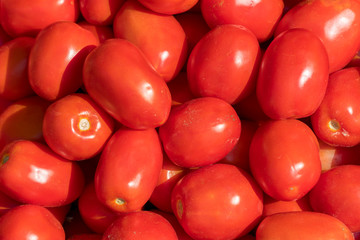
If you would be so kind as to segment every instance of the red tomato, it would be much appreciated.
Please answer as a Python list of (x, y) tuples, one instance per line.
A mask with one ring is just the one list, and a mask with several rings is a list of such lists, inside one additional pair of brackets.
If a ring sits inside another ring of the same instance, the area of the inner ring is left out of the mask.
[(98, 199), (105, 205), (116, 212), (127, 212), (140, 210), (149, 199), (158, 181), (161, 168), (162, 168), (163, 156), (161, 144), (157, 133), (155, 129), (139, 130), (128, 129), (123, 126), (113, 134), (102, 152), (95, 175), (95, 186)]
[(52, 101), (60, 98), (68, 94), (76, 91), (82, 86), (82, 69), (84, 61), (89, 52), (99, 43), (95, 36), (89, 31), (81, 27), (77, 23), (66, 21), (68, 22), (57, 22), (43, 29), (38, 35), (29, 57), (29, 78), (30, 84), (35, 92), (41, 97)]
[(121, 39), (111, 39), (102, 44), (91, 52), (85, 60), (84, 69), (84, 85), (89, 95), (112, 116), (121, 123), (128, 127), (139, 129), (154, 128), (163, 124), (168, 117), (171, 106), (171, 95), (165, 81), (153, 69), (139, 48), (127, 40)]
[(295, 212), (279, 213), (267, 217), (261, 222), (256, 231), (256, 240), (282, 239), (301, 240), (307, 239), (325, 240), (333, 239), (340, 240), (354, 240), (352, 233), (346, 225), (336, 218), (329, 215), (315, 212), (303, 211)]
[(329, 76), (328, 87), (325, 96), (321, 104), (314, 114), (311, 117), (311, 124), (316, 135), (323, 141), (328, 144), (335, 146), (341, 146), (345, 147), (354, 146), (360, 143), (360, 107), (359, 103), (360, 93), (360, 68), (354, 68), (346, 68), (333, 73)]
[(79, 166), (74, 162), (68, 161), (55, 154), (45, 145), (34, 141), (24, 140), (18, 140), (6, 145), (0, 155), (0, 190), (15, 200), (25, 203), (31, 204), (35, 204), (43, 206), (61, 206), (69, 204), (79, 197), (84, 187), (84, 176)]
[(80, 21), (82, 22), (78, 22), (78, 25), (93, 33), (99, 42), (99, 43), (103, 43), (105, 40), (109, 39), (114, 38), (113, 30), (111, 26), (107, 26), (95, 25), (89, 23), (85, 21)]
[(235, 111), (230, 104), (220, 99), (211, 97), (195, 98), (178, 106), (174, 106), (166, 123), (159, 128), (159, 135), (166, 153), (170, 160), (177, 165), (184, 167), (198, 167), (208, 165), (216, 162), (220, 160), (230, 152), (237, 142), (240, 136), (241, 128), (241, 122)]
[(116, 213), (108, 208), (99, 201), (96, 194), (94, 182), (90, 182), (85, 186), (84, 190), (80, 196), (78, 200), (78, 208), (82, 218), (86, 225), (93, 231), (97, 233), (102, 234), (118, 216)]
[(353, 55), (353, 57), (350, 61), (346, 66), (347, 67), (360, 67), (360, 49), (354, 57)]
[(319, 144), (312, 130), (304, 123), (298, 120), (280, 120), (264, 122), (257, 130), (254, 135), (250, 146), (250, 166), (252, 174), (264, 191), (267, 194), (277, 200), (282, 200), (287, 201), (300, 199), (307, 194), (319, 179), (321, 172), (321, 163), (319, 157)]
[(311, 191), (309, 195), (310, 203), (314, 211), (325, 213), (337, 218), (347, 225), (347, 226), (352, 232), (356, 232), (360, 231), (360, 207), (358, 203), (360, 200), (360, 165), (341, 165), (333, 168), (321, 174), (319, 181)]
[(223, 164), (216, 164), (200, 168), (189, 173), (180, 180), (173, 190), (172, 195), (172, 204), (173, 212), (184, 229), (193, 239), (233, 239), (236, 237), (242, 236), (250, 232), (259, 221), (263, 210), (262, 195), (262, 191), (255, 181), (249, 174), (233, 165)]
[(273, 119), (298, 118), (302, 118), (307, 117), (313, 114), (319, 106), (325, 94), (328, 81), (329, 71), (328, 57), (325, 47), (315, 34), (305, 29), (290, 29), (277, 36), (270, 44), (263, 56), (257, 82), (256, 91), (259, 103), (266, 115)]
[(210, 31), (196, 44), (189, 57), (187, 66), (187, 70), (189, 85), (195, 96), (210, 97), (217, 97), (233, 104), (247, 96), (255, 88), (255, 79), (260, 61), (260, 49), (259, 44), (255, 36), (247, 29), (242, 26), (227, 24), (215, 27)]
[(264, 42), (272, 37), (274, 29), (281, 17), (283, 12), (284, 4), (282, 0), (230, 0), (226, 1), (220, 0), (202, 0), (200, 3), (202, 15), (210, 27), (214, 27), (218, 25), (227, 24), (231, 24), (242, 25), (252, 31), (260, 42)]
[(112, 223), (103, 235), (103, 240), (109, 239), (136, 240), (176, 240), (178, 239), (175, 231), (171, 224), (163, 217), (156, 213), (148, 211), (139, 211), (122, 215)]
[[(26, 0), (1, 0), (0, 22), (2, 26), (8, 34), (14, 37), (23, 36), (30, 36), (35, 37), (41, 30), (49, 25), (59, 21), (70, 21), (74, 22), (78, 19), (79, 11), (78, 1), (70, 0), (52, 1), (54, 0), (34, 0), (30, 1)], [(66, 39), (65, 37), (62, 41)]]
[(42, 129), (45, 112), (50, 103), (43, 99), (38, 96), (32, 96), (30, 97), (24, 98), (14, 102), (3, 111), (0, 115), (0, 151), (7, 144), (14, 140), (23, 139), (39, 141), (43, 141), (43, 134)]
[(114, 120), (86, 94), (78, 93), (70, 94), (52, 103), (46, 110), (43, 121), (43, 135), (46, 142), (52, 150), (61, 156), (69, 160), (82, 160), (91, 158), (100, 153), (107, 140), (109, 139), (114, 129)]
[(92, 234), (88, 233), (90, 234), (79, 234), (73, 235), (67, 238), (67, 240), (102, 240), (102, 235), (98, 234)]
[(85, 20), (90, 23), (96, 25), (111, 25), (115, 16), (115, 15), (125, 0), (78, 0), (79, 2), (80, 7), (80, 11)]
[[(161, 14), (156, 13), (146, 8), (137, 1), (135, 0), (129, 0), (125, 2), (117, 13), (113, 22), (113, 29), (115, 37), (129, 40), (131, 42), (140, 48), (157, 72), (163, 77), (165, 81), (169, 81), (175, 77), (181, 70), (188, 56), (188, 44), (184, 30), (174, 16)], [(162, 5), (166, 2), (162, 1)]]
[(28, 58), (33, 45), (35, 41), (34, 38), (26, 37), (19, 37), (7, 42), (0, 46), (0, 63), (1, 61), (0, 70), (0, 97), (11, 101), (18, 100), (22, 98), (30, 96), (35, 94), (30, 85), (28, 78)]
[(200, 0), (169, 0), (165, 1), (159, 0), (139, 0), (140, 3), (151, 10), (158, 13), (171, 15), (176, 14), (182, 13), (187, 11), (194, 7), (199, 1)]
[(310, 1), (303, 1), (292, 8), (284, 15), (275, 30), (275, 36), (286, 30), (294, 28), (303, 28), (311, 31), (321, 39), (327, 51), (329, 59), (329, 71), (332, 72), (336, 71), (344, 67), (352, 58), (360, 48), (360, 28), (358, 27), (360, 24), (360, 2), (356, 0), (328, 1), (317, 0)]

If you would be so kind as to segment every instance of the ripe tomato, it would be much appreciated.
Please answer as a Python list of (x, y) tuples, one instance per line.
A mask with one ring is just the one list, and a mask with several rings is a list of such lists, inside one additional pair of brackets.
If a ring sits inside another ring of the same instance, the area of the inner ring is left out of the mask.
[(68, 161), (62, 158), (53, 152), (45, 145), (34, 141), (24, 140), (18, 140), (12, 142), (5, 146), (3, 150), (0, 154), (0, 190), (15, 200), (24, 203), (41, 205), (42, 206), (61, 206), (69, 204), (79, 197), (84, 187), (84, 176), (79, 166), (74, 162)]
[(312, 0), (310, 1), (303, 1), (292, 8), (282, 17), (275, 30), (275, 36), (286, 30), (293, 28), (303, 28), (311, 31), (321, 39), (327, 51), (329, 59), (329, 70), (331, 73), (344, 67), (353, 57), (360, 48), (360, 28), (358, 27), (360, 24), (360, 2), (356, 0), (328, 1), (318, 0)]
[(223, 100), (211, 97), (204, 97), (190, 100), (180, 105), (173, 107), (169, 117), (165, 124), (159, 127), (159, 135), (166, 153), (170, 160), (177, 165), (184, 167), (198, 167), (208, 165), (216, 162), (220, 160), (228, 154), (236, 144), (240, 136), (241, 128), (241, 124), (240, 120), (232, 106)]
[(200, 168), (189, 173), (182, 178), (174, 188), (172, 194), (172, 204), (173, 212), (184, 229), (189, 235), (195, 239), (216, 239), (220, 240), (231, 239), (247, 234), (259, 221), (263, 211), (262, 192), (260, 188), (249, 174), (233, 165), (225, 164), (215, 164)]
[(327, 240), (331, 239), (342, 240), (354, 240), (352, 233), (345, 224), (336, 218), (326, 214), (306, 211), (279, 213), (267, 217), (260, 223), (256, 231), (256, 240), (283, 239), (302, 240), (306, 239), (310, 240)]
[(195, 46), (188, 59), (187, 70), (189, 85), (195, 96), (210, 97), (217, 97), (233, 104), (247, 96), (255, 88), (255, 79), (260, 61), (260, 49), (258, 41), (252, 32), (245, 28), (238, 25), (227, 24), (218, 26), (209, 31)]
[(175, 231), (171, 224), (163, 217), (156, 213), (149, 211), (139, 211), (121, 215), (110, 225), (103, 235), (103, 240), (110, 239), (135, 240), (176, 240), (178, 239)]
[(113, 134), (102, 152), (95, 174), (95, 188), (98, 199), (105, 205), (116, 212), (127, 212), (139, 210), (143, 207), (150, 197), (157, 184), (163, 160), (163, 156), (161, 144), (157, 133), (155, 129), (137, 130), (122, 127)]
[(0, 97), (8, 100), (13, 101), (18, 100), (22, 98), (31, 96), (35, 94), (30, 85), (28, 78), (28, 58), (33, 45), (36, 39), (29, 37), (19, 37), (7, 42), (0, 46), (0, 63), (1, 61), (0, 70)]
[[(141, 50), (154, 68), (161, 76), (165, 81), (169, 81), (175, 77), (181, 70), (185, 62), (188, 55), (188, 45), (184, 30), (174, 16), (170, 15), (156, 13), (148, 9), (136, 0), (127, 0), (121, 7), (114, 18), (113, 25), (114, 37), (126, 39), (141, 49)], [(162, 1), (162, 5), (166, 2)]]
[(196, 5), (199, 1), (200, 0), (169, 0), (165, 1), (159, 0), (139, 0), (139, 2), (145, 6), (153, 11), (158, 13), (172, 15), (181, 13), (185, 12), (189, 10)]
[(124, 39), (109, 39), (91, 52), (85, 60), (83, 77), (85, 87), (88, 93), (93, 99), (96, 102), (118, 121), (128, 127), (138, 129), (154, 128), (163, 124), (168, 117), (171, 106), (171, 95), (166, 83), (160, 76), (151, 66), (139, 48), (130, 42)]
[(86, 94), (78, 93), (74, 93), (57, 100), (48, 107), (45, 113), (43, 121), (43, 136), (48, 146), (55, 152), (61, 156), (69, 160), (82, 160), (91, 158), (100, 153), (107, 140), (110, 138), (114, 128), (114, 120)]
[(82, 86), (82, 69), (84, 61), (89, 52), (99, 44), (95, 36), (89, 31), (81, 27), (77, 23), (67, 21), (65, 22), (56, 22), (41, 30), (36, 39), (33, 47), (30, 53), (29, 60), (29, 78), (30, 84), (36, 94), (45, 99), (52, 101), (60, 98), (70, 93), (76, 92)]
[(96, 25), (111, 25), (115, 16), (115, 15), (121, 6), (124, 2), (124, 0), (77, 0), (79, 1), (80, 11), (85, 20), (90, 23)]
[(298, 120), (292, 119), (287, 120), (282, 120), (270, 121), (262, 123), (255, 133), (252, 140), (249, 151), (251, 172), (265, 193), (277, 200), (282, 200), (287, 201), (300, 199), (312, 189), (320, 177), (321, 171), (321, 163), (319, 157), (319, 145), (316, 136), (306, 124)]
[(348, 147), (357, 145), (360, 141), (360, 121), (358, 120), (360, 117), (360, 106), (357, 101), (360, 97), (360, 67), (351, 67), (342, 69), (331, 74), (329, 78), (327, 91), (321, 104), (314, 114), (311, 117), (312, 128), (319, 139), (330, 145)]

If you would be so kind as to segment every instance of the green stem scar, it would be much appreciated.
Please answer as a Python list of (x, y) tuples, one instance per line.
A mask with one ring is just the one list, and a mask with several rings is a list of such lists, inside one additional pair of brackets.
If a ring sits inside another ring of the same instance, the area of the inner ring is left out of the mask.
[(119, 205), (124, 205), (126, 203), (125, 200), (124, 200), (120, 198), (116, 198), (115, 201), (116, 204)]
[(330, 130), (335, 132), (339, 130), (341, 127), (338, 121), (337, 121), (333, 119), (328, 122), (328, 127), (329, 125)]
[(4, 154), (1, 159), (0, 166), (4, 164), (8, 161), (10, 157), (9, 154)]

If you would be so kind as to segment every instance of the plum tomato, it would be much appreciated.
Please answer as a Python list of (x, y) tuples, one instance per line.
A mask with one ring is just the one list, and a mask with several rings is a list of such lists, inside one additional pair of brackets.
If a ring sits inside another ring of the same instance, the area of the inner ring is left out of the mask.
[(171, 202), (174, 214), (186, 232), (194, 239), (215, 239), (220, 240), (233, 239), (244, 235), (248, 233), (253, 229), (260, 219), (263, 209), (263, 195), (262, 191), (250, 174), (234, 165), (217, 163), (209, 166), (202, 167), (190, 172), (181, 179), (173, 189)]
[(84, 61), (89, 52), (99, 45), (98, 39), (89, 31), (81, 27), (76, 23), (68, 21), (63, 21), (52, 24), (41, 30), (37, 36), (29, 57), (28, 72), (30, 85), (37, 95), (50, 101), (58, 99), (68, 94), (76, 92), (82, 85), (82, 70)]
[(120, 215), (108, 228), (103, 235), (103, 240), (111, 239), (134, 240), (176, 240), (178, 239), (175, 231), (171, 224), (162, 216), (154, 212), (148, 211), (138, 211)]
[[(142, 51), (153, 67), (160, 75), (167, 82), (174, 78), (181, 70), (188, 56), (188, 45), (185, 32), (180, 24), (173, 15), (159, 14), (148, 9), (136, 0), (127, 0), (118, 11), (113, 22), (114, 37), (128, 40), (138, 47)], [(162, 5), (166, 2), (162, 0)]]
[(168, 87), (163, 79), (151, 66), (141, 50), (132, 43), (124, 39), (109, 39), (92, 51), (85, 60), (83, 77), (85, 89), (90, 96), (96, 102), (114, 118), (127, 127), (137, 129), (155, 128), (163, 124), (168, 117), (171, 107), (171, 95)]
[(172, 15), (186, 12), (195, 6), (199, 1), (200, 0), (169, 0), (165, 1), (159, 0), (138, 0), (140, 3), (149, 9), (153, 11), (161, 14), (165, 14)]
[[(67, 21), (76, 22), (79, 16), (79, 11), (78, 0), (64, 0), (58, 1), (50, 0), (34, 0), (30, 1), (26, 0), (1, 0), (0, 17), (0, 22), (5, 31), (12, 37), (27, 36), (35, 37), (41, 30), (49, 25), (59, 21)], [(60, 40), (64, 41), (66, 37)]]
[(216, 27), (209, 31), (194, 47), (188, 59), (187, 68), (188, 81), (190, 88), (195, 96), (200, 97), (216, 97), (224, 100), (231, 104), (235, 103), (247, 96), (255, 87), (256, 76), (258, 71), (258, 67), (260, 62), (260, 46), (254, 34), (244, 27), (238, 25), (228, 24), (224, 24)]
[(275, 30), (275, 36), (286, 30), (294, 28), (303, 28), (311, 31), (321, 39), (327, 51), (329, 59), (329, 69), (330, 73), (341, 69), (350, 61), (360, 48), (360, 28), (358, 27), (360, 24), (360, 2), (356, 0), (328, 1), (320, 0), (312, 0), (310, 1), (303, 1), (293, 7), (282, 17)]
[(168, 119), (165, 124), (159, 127), (159, 135), (166, 153), (170, 160), (177, 165), (184, 167), (199, 167), (211, 164), (220, 160), (230, 152), (236, 144), (240, 136), (241, 130), (241, 122), (233, 107), (228, 103), (218, 98), (210, 97), (203, 97), (190, 100), (180, 105), (174, 106), (171, 111)]
[(290, 29), (277, 36), (270, 44), (267, 48), (263, 56), (258, 76), (256, 88), (256, 92), (259, 103), (266, 115), (273, 119), (300, 118), (308, 117), (314, 113), (321, 103), (326, 91), (329, 75), (329, 68), (327, 52), (321, 40), (314, 34), (308, 30), (302, 29)]
[(319, 144), (315, 135), (307, 125), (299, 120), (292, 119), (286, 120), (273, 120), (262, 123), (253, 136), (249, 152), (251, 172), (265, 193), (277, 200), (287, 201), (300, 199), (308, 193), (314, 186), (320, 177), (321, 171), (321, 165), (319, 153)]
[(18, 100), (22, 98), (31, 96), (35, 94), (30, 85), (28, 77), (28, 58), (33, 45), (34, 45), (35, 39), (30, 37), (18, 37), (7, 42), (0, 46), (0, 63), (1, 61), (0, 70), (0, 98), (6, 99), (12, 101)]
[(328, 214), (337, 218), (348, 226), (347, 227), (353, 232), (357, 232), (360, 231), (360, 207), (358, 203), (360, 199), (360, 165), (347, 165), (337, 166), (321, 174), (320, 179), (309, 194), (310, 203), (314, 211)]
[(358, 120), (360, 117), (360, 106), (358, 100), (360, 97), (360, 67), (351, 67), (342, 69), (331, 74), (328, 81), (328, 86), (323, 100), (319, 107), (311, 117), (311, 122), (313, 130), (319, 139), (330, 145), (336, 146), (349, 147), (354, 146), (360, 143), (360, 121)]
[(259, 225), (256, 231), (256, 240), (267, 240), (271, 239), (288, 240), (288, 239), (295, 240), (327, 240), (331, 239), (342, 240), (354, 240), (352, 233), (346, 225), (335, 217), (321, 213), (309, 211), (299, 211), (297, 212), (290, 212), (274, 214), (265, 218)]
[(52, 215), (50, 211), (45, 208), (41, 206), (35, 205), (27, 204), (18, 206), (12, 209), (0, 218), (0, 239), (22, 239), (53, 240), (65, 240), (65, 233), (63, 228), (60, 222)]
[(96, 170), (94, 181), (97, 196), (101, 203), (116, 212), (127, 212), (140, 210), (149, 199), (157, 184), (162, 166), (163, 160), (163, 153), (161, 143), (157, 131), (154, 129), (138, 130), (121, 127), (112, 136), (103, 150)]
[(115, 123), (112, 117), (95, 103), (87, 94), (79, 93), (74, 93), (66, 96), (53, 102), (46, 110), (43, 121), (43, 136), (48, 146), (55, 152), (61, 156), (69, 160), (82, 160), (91, 158), (100, 153), (107, 140), (108, 140), (113, 132)]
[(284, 4), (282, 0), (230, 0), (226, 1), (222, 0), (201, 0), (200, 5), (202, 14), (205, 20), (211, 28), (212, 28), (218, 25), (227, 24), (231, 24), (242, 25), (252, 31), (260, 42), (264, 42), (272, 37), (275, 28), (283, 13)]
[(38, 142), (26, 140), (16, 140), (6, 145), (0, 154), (0, 190), (15, 200), (24, 203), (33, 204), (50, 207), (61, 206), (69, 204), (77, 199), (80, 195), (84, 186), (84, 176), (80, 167), (74, 162), (68, 161), (56, 154), (46, 145)]

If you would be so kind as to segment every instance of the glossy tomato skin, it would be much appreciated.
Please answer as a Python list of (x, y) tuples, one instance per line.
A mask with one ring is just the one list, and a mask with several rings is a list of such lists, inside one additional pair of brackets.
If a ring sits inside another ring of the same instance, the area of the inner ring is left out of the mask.
[(1, 9), (0, 14), (1, 24), (7, 33), (13, 37), (24, 36), (28, 36), (35, 37), (41, 30), (49, 25), (59, 21), (69, 21), (74, 22), (78, 19), (79, 11), (78, 1), (69, 0), (59, 1), (35, 0), (30, 2), (26, 0), (5, 0), (1, 2)]
[(162, 168), (163, 156), (162, 149), (158, 134), (155, 129), (137, 130), (122, 127), (113, 134), (102, 152), (96, 171), (94, 179), (96, 192), (99, 200), (105, 205), (116, 212), (127, 212), (140, 210), (149, 199), (158, 181), (161, 168)]
[(326, 240), (330, 239), (347, 240), (352, 240), (354, 239), (352, 234), (348, 227), (341, 221), (334, 217), (326, 214), (308, 211), (301, 211), (297, 212), (291, 212), (275, 214), (267, 217), (261, 222), (256, 231), (256, 240), (281, 239), (291, 239), (296, 240), (309, 239)]
[(360, 109), (358, 104), (358, 100), (360, 96), (358, 89), (360, 89), (360, 68), (356, 67), (351, 68), (345, 68), (331, 74), (328, 81), (328, 87), (322, 103), (316, 111), (311, 117), (311, 121), (312, 127), (317, 137), (329, 145), (347, 147), (354, 146), (360, 143), (360, 123), (358, 120), (360, 116)]
[(79, 93), (74, 93), (66, 96), (52, 103), (46, 110), (43, 121), (43, 136), (48, 146), (55, 152), (61, 156), (69, 160), (82, 160), (92, 158), (101, 152), (106, 142), (110, 137), (113, 132), (115, 124), (113, 118), (93, 101), (87, 94)]
[(44, 144), (33, 141), (25, 140), (17, 140), (5, 146), (1, 154), (0, 174), (1, 190), (13, 199), (23, 203), (34, 204), (51, 207), (67, 205), (77, 199), (80, 195), (84, 186), (84, 176), (79, 166), (75, 163), (66, 160), (56, 154)]
[(89, 95), (114, 118), (127, 127), (138, 129), (154, 128), (163, 124), (168, 117), (171, 106), (171, 95), (166, 83), (157, 72), (153, 69), (140, 49), (130, 42), (124, 39), (109, 39), (91, 52), (85, 60), (84, 69), (84, 85)]
[(53, 101), (62, 97), (68, 94), (76, 92), (82, 85), (82, 69), (84, 61), (89, 52), (95, 48), (99, 43), (96, 37), (89, 31), (81, 27), (77, 23), (67, 21), (53, 23), (45, 28), (38, 34), (33, 47), (30, 53), (29, 60), (29, 78), (30, 84), (36, 94), (45, 99)]
[(255, 87), (255, 79), (260, 61), (260, 49), (259, 44), (254, 34), (250, 31), (242, 26), (230, 24), (218, 26), (214, 28), (201, 38), (192, 51), (189, 57), (187, 65), (187, 70), (189, 85), (195, 96), (200, 97), (217, 97), (233, 104), (237, 102), (249, 94)]
[(286, 30), (293, 28), (303, 28), (311, 31), (321, 39), (327, 51), (329, 59), (329, 69), (330, 73), (341, 69), (349, 62), (359, 49), (360, 45), (360, 30), (358, 26), (360, 23), (360, 4), (357, 0), (331, 1), (316, 0), (312, 1), (304, 1), (296, 5), (285, 14), (277, 26), (275, 32), (275, 36)]
[(335, 217), (347, 225), (347, 226), (352, 232), (356, 232), (360, 231), (360, 222), (359, 218), (360, 214), (360, 208), (358, 204), (360, 188), (359, 179), (360, 165), (341, 165), (333, 168), (323, 173), (315, 187), (311, 190), (309, 195), (310, 203), (314, 211), (325, 213)]
[(139, 2), (145, 6), (153, 11), (158, 13), (172, 15), (186, 12), (187, 11), (194, 7), (199, 1), (200, 0), (169, 0), (165, 2), (160, 0), (139, 0)]
[(21, 205), (12, 209), (0, 218), (0, 239), (24, 239), (53, 240), (65, 240), (65, 233), (63, 228), (60, 222), (52, 215), (50, 211), (45, 208), (41, 206), (28, 204), (29, 205)]
[(250, 168), (253, 175), (265, 193), (274, 198), (274, 199), (287, 201), (300, 199), (309, 192), (319, 179), (321, 172), (321, 163), (319, 157), (319, 146), (316, 136), (306, 124), (298, 120), (288, 119), (290, 120), (282, 120), (270, 121), (262, 123), (255, 133), (251, 142), (249, 155), (250, 157)]
[(271, 38), (275, 28), (282, 15), (284, 5), (283, 1), (277, 0), (242, 1), (230, 0), (231, 1), (209, 0), (204, 0), (200, 2), (202, 15), (207, 23), (212, 28), (218, 25), (227, 24), (232, 24), (241, 25), (247, 28), (255, 34), (259, 42), (263, 42)]
[(30, 85), (28, 78), (28, 58), (33, 45), (36, 39), (29, 37), (19, 37), (7, 42), (0, 46), (0, 62), (2, 63), (0, 67), (0, 97), (8, 100), (13, 101), (18, 100), (22, 98), (31, 96), (35, 94)]
[(247, 234), (259, 221), (263, 210), (262, 196), (262, 191), (253, 178), (249, 174), (233, 165), (225, 164), (216, 164), (200, 168), (189, 173), (180, 180), (173, 190), (172, 195), (172, 204), (173, 212), (184, 229), (193, 239), (233, 239)]
[(174, 16), (170, 15), (156, 13), (148, 9), (135, 0), (129, 0), (124, 3), (117, 13), (113, 22), (114, 37), (126, 39), (136, 45), (145, 55), (151, 64), (164, 80), (168, 82), (177, 75), (182, 68), (188, 56), (188, 45), (185, 32)]
[(145, 239), (152, 240), (176, 240), (178, 239), (175, 231), (171, 224), (163, 217), (156, 213), (149, 211), (138, 211), (124, 214), (118, 217), (108, 228), (103, 235), (103, 240), (111, 239), (112, 238), (116, 239), (131, 240), (141, 240)]
[(241, 128), (241, 122), (232, 106), (223, 100), (211, 97), (204, 97), (202, 98), (196, 98), (179, 105), (172, 108), (170, 115), (166, 123), (159, 128), (159, 135), (166, 153), (170, 160), (181, 167), (198, 167), (208, 165), (216, 162), (220, 160), (230, 152), (237, 142), (240, 136)]
[(258, 75), (256, 88), (256, 92), (259, 103), (266, 115), (273, 119), (300, 118), (308, 117), (314, 113), (319, 106), (325, 94), (327, 86), (329, 74), (329, 68), (327, 52), (322, 42), (316, 35), (309, 31), (304, 29), (290, 29), (277, 36), (270, 44), (264, 53)]

